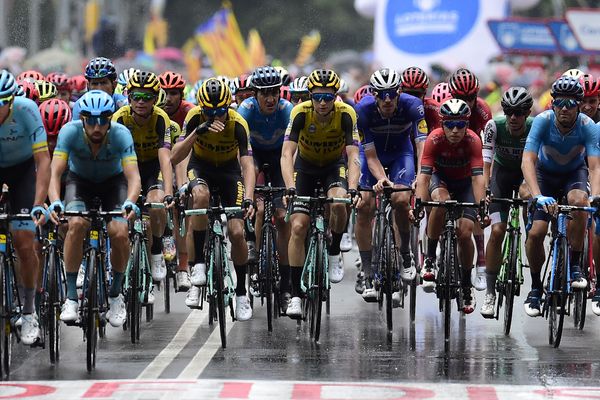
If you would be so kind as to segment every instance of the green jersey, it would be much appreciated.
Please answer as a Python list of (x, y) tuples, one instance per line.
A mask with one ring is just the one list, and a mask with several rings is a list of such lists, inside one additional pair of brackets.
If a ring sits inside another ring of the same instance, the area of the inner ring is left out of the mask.
[(523, 151), (527, 137), (534, 119), (533, 117), (528, 117), (526, 123), (525, 134), (519, 137), (513, 136), (509, 131), (506, 116), (499, 116), (487, 122), (484, 130), (483, 139), (483, 158), (485, 163), (492, 163), (492, 160), (503, 167), (513, 170), (520, 170)]

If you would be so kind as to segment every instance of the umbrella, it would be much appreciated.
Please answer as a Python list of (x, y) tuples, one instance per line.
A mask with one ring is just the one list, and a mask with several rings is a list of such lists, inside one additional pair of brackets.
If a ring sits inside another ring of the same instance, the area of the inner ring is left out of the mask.
[(73, 53), (57, 48), (49, 48), (39, 52), (25, 61), (24, 66), (25, 69), (33, 69), (43, 71), (63, 71), (70, 74), (81, 73), (81, 57), (77, 54)]

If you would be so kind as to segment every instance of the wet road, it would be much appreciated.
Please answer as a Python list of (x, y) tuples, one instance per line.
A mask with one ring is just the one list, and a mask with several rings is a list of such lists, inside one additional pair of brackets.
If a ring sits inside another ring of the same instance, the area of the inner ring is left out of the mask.
[[(151, 323), (142, 322), (141, 343), (133, 345), (129, 340), (129, 331), (108, 327), (106, 339), (100, 341), (96, 370), (88, 374), (85, 368), (85, 346), (80, 328), (63, 327), (60, 365), (53, 366), (49, 363), (47, 350), (19, 347), (14, 351), (11, 381), (32, 381), (129, 379), (239, 380), (361, 382), (409, 383), (426, 385), (445, 382), (475, 385), (532, 385), (544, 387), (578, 387), (598, 385), (600, 374), (600, 319), (588, 311), (585, 330), (574, 330), (571, 316), (566, 318), (562, 342), (559, 349), (550, 348), (547, 336), (548, 327), (546, 319), (526, 317), (522, 308), (523, 296), (516, 301), (511, 337), (504, 337), (501, 321), (483, 319), (478, 312), (485, 292), (477, 292), (478, 304), (475, 313), (465, 317), (453, 312), (452, 338), (450, 352), (444, 352), (442, 315), (438, 311), (434, 294), (428, 294), (419, 289), (417, 300), (417, 318), (414, 326), (409, 323), (408, 310), (394, 310), (394, 329), (392, 337), (388, 341), (384, 314), (378, 310), (376, 304), (367, 304), (354, 292), (356, 251), (345, 254), (346, 277), (332, 289), (331, 316), (324, 317), (320, 344), (315, 344), (309, 337), (306, 329), (297, 327), (296, 322), (285, 317), (275, 320), (273, 333), (266, 332), (266, 310), (255, 303), (253, 320), (246, 322), (228, 322), (228, 346), (226, 350), (220, 348), (219, 332), (208, 326), (206, 311), (191, 311), (183, 304), (185, 293), (173, 294), (171, 314), (164, 314), (162, 294), (158, 292), (155, 308), (155, 318)], [(523, 292), (530, 286), (526, 269), (527, 278)]]

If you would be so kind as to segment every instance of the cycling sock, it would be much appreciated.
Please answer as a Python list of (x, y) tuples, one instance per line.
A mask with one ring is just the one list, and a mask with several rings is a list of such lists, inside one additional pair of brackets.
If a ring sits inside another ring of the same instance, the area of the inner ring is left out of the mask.
[(67, 298), (71, 300), (77, 301), (78, 299), (77, 288), (77, 280), (78, 272), (67, 272), (66, 274), (67, 288)]
[(35, 312), (35, 288), (24, 288), (24, 293), (25, 297), (23, 307), (23, 314), (31, 314)]
[(477, 254), (477, 266), (480, 267), (484, 267), (485, 265), (485, 252), (484, 239), (484, 235), (482, 234), (480, 235), (474, 235), (475, 240), (476, 244)]
[(195, 254), (195, 263), (205, 263), (204, 245), (206, 234), (206, 230), (194, 230), (193, 235)]
[(495, 286), (497, 277), (497, 273), (494, 273), (486, 272), (486, 277), (487, 293), (490, 294), (495, 294)]
[(362, 268), (365, 275), (365, 278), (370, 278), (372, 275), (372, 251), (370, 250), (368, 251), (359, 251), (362, 264)]
[(121, 293), (123, 277), (124, 276), (123, 272), (119, 272), (113, 271), (113, 278), (109, 293), (109, 297), (116, 297)]
[(408, 231), (399, 231), (400, 241), (400, 252), (403, 253), (409, 253), (410, 251), (410, 231), (406, 230)]
[(154, 255), (161, 254), (162, 252), (162, 239), (163, 238), (152, 235), (152, 237), (151, 254)]
[[(570, 253), (571, 261), (571, 270), (573, 271), (574, 268), (572, 267), (580, 267), (582, 251), (579, 251), (571, 250), (571, 255)], [(578, 271), (580, 271), (580, 268), (577, 268)]]
[(438, 239), (434, 239), (427, 237), (427, 257), (430, 257), (434, 259), (436, 258), (437, 247), (438, 243)]
[(541, 277), (540, 272), (535, 272), (531, 271), (532, 285), (531, 283), (532, 290), (536, 289), (542, 291), (543, 289), (543, 285), (541, 281)]
[(290, 267), (289, 265), (285, 265), (281, 264), (279, 268), (280, 268), (281, 284), (281, 292), (289, 292), (290, 290)]
[(301, 293), (301, 289), (300, 285), (302, 272), (303, 270), (303, 266), (290, 266), (291, 280), (292, 283), (291, 292), (292, 297), (300, 297)]
[(236, 271), (237, 281), (235, 290), (236, 296), (242, 296), (246, 295), (246, 283), (247, 267), (247, 263), (242, 265), (234, 265), (235, 273)]
[(341, 233), (337, 233), (332, 231), (331, 234), (332, 234), (332, 238), (331, 245), (329, 251), (329, 255), (331, 256), (335, 256), (339, 255), (341, 251), (340, 249), (340, 245), (343, 234), (343, 232)]

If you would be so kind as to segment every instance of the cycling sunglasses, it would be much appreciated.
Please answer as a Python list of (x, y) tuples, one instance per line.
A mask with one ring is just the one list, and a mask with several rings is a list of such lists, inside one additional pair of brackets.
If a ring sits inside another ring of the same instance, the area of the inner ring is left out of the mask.
[(84, 118), (85, 123), (91, 126), (95, 126), (97, 125), (102, 126), (106, 125), (110, 122), (110, 118), (106, 116), (88, 116)]
[(335, 100), (336, 96), (335, 94), (329, 93), (316, 93), (311, 95), (313, 100), (319, 103), (323, 101), (326, 102), (330, 102)]
[(572, 109), (578, 106), (580, 104), (576, 100), (568, 98), (559, 98), (552, 101), (552, 106), (555, 107), (562, 109), (564, 106), (568, 109)]
[(292, 94), (291, 99), (292, 102), (302, 102), (306, 101), (310, 99), (310, 96), (306, 94), (300, 95), (296, 95)]
[(0, 99), (0, 107), (4, 106), (8, 104), (13, 100), (14, 96), (13, 95), (3, 98)]
[(375, 94), (379, 99), (384, 100), (388, 97), (391, 101), (392, 100), (399, 96), (399, 94), (397, 90), (393, 89), (389, 90), (384, 90), (375, 92)]
[(156, 95), (152, 93), (140, 92), (133, 92), (129, 94), (131, 95), (130, 96), (133, 101), (147, 101), (145, 102), (151, 101), (156, 98)]
[(204, 107), (203, 112), (206, 116), (211, 118), (216, 117), (220, 117), (226, 114), (229, 108), (225, 107), (221, 107), (219, 108), (205, 108)]
[(88, 68), (85, 72), (85, 76), (89, 79), (98, 79), (106, 77), (112, 72), (105, 68), (98, 69), (90, 68)]
[(446, 128), (451, 129), (451, 130), (455, 128), (462, 129), (466, 127), (468, 123), (467, 121), (461, 120), (451, 120), (447, 121), (444, 121), (443, 124)]
[(516, 109), (510, 108), (507, 108), (503, 109), (503, 111), (506, 116), (512, 116), (521, 117), (527, 115), (527, 114), (529, 111), (530, 110)]
[(477, 98), (477, 94), (473, 94), (475, 95), (467, 96), (454, 96), (454, 98), (465, 101), (466, 102), (471, 102), (476, 100)]

